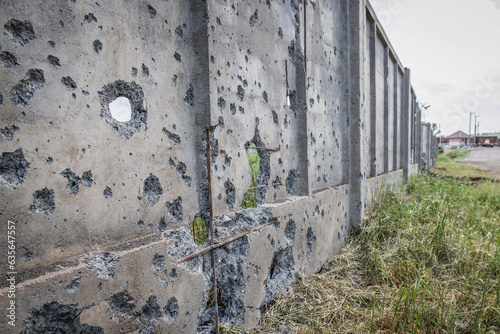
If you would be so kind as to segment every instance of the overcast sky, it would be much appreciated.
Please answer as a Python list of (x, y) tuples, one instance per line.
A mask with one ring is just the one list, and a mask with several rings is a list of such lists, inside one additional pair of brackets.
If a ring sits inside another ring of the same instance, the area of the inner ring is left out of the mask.
[[(500, 0), (370, 0), (372, 5), (403, 65), (411, 69), (412, 83), (419, 101), (431, 106), (424, 114), (426, 122), (439, 123), (444, 136), (459, 130), (469, 133), (469, 112), (476, 112), (480, 132), (500, 132)], [(474, 132), (474, 114), (471, 132)]]

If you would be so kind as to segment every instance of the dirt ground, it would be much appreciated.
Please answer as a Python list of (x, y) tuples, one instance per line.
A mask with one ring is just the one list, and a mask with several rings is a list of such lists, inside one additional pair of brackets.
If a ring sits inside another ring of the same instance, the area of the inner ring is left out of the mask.
[(486, 171), (490, 172), (496, 175), (496, 176), (500, 176), (500, 147), (494, 147), (492, 148), (488, 147), (478, 147), (480, 148), (475, 148), (463, 159), (459, 161), (461, 161), (480, 169)]

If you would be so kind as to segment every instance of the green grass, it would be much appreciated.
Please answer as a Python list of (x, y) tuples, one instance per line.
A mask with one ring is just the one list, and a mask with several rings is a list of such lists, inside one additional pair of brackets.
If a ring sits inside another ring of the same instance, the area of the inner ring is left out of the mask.
[[(385, 190), (362, 226), (350, 234), (347, 244), (341, 253), (330, 260), (319, 273), (308, 279), (301, 279), (293, 286), (294, 294), (281, 294), (262, 318), (261, 327), (264, 331), (276, 331), (280, 324), (296, 327), (302, 333), (500, 333), (500, 184), (486, 181), (478, 185), (472, 185), (467, 181), (437, 175), (419, 174), (411, 178), (401, 191)], [(440, 157), (441, 162), (450, 163), (447, 159)]]

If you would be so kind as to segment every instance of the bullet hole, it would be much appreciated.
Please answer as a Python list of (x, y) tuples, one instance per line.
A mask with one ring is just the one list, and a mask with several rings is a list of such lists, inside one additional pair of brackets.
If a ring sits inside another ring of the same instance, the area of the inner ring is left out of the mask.
[(176, 86), (178, 77), (179, 76), (175, 75), (172, 77), (172, 81), (174, 85), (175, 86)]
[(0, 158), (0, 184), (10, 189), (14, 190), (24, 182), (27, 176), (30, 165), (25, 158), (23, 152), (22, 148), (19, 148), (13, 152), (3, 152)]
[(156, 16), (157, 12), (152, 6), (148, 4), (148, 6), (147, 6), (150, 17), (150, 18), (154, 18)]
[(131, 108), (130, 101), (127, 97), (121, 96), (120, 96), (109, 104), (109, 110), (111, 114), (112, 117), (119, 122), (127, 122), (131, 120), (132, 111)]
[(56, 44), (54, 41), (48, 41), (49, 46), (53, 48), (55, 48)]
[(68, 168), (59, 174), (67, 180), (67, 184), (66, 189), (69, 194), (74, 196), (78, 194), (79, 190), (79, 183), (87, 187), (91, 187), (92, 181), (93, 183), (92, 175), (91, 171), (84, 172), (81, 177), (78, 176)]
[(210, 61), (213, 65), (215, 62), (215, 58), (212, 56), (210, 56)]
[(245, 96), (245, 89), (240, 85), (238, 85), (237, 88), (237, 95), (241, 102), (242, 100), (243, 102), (243, 100)]
[(296, 225), (294, 221), (292, 220), (290, 220), (286, 225), (284, 233), (285, 239), (288, 245), (293, 245), (294, 241), (295, 241)]
[(312, 250), (312, 245), (316, 243), (316, 237), (313, 232), (311, 227), (309, 227), (307, 231), (306, 238), (307, 238), (306, 251), (306, 256), (308, 260), (309, 260)]
[(15, 55), (7, 51), (3, 51), (5, 52), (0, 53), (0, 61), (4, 66), (5, 68), (9, 68), (14, 67), (20, 65), (17, 63), (17, 59)]
[(240, 106), (238, 107), (240, 108), (238, 108), (241, 114), (244, 114), (245, 112), (244, 107)]
[(72, 294), (78, 291), (79, 287), (81, 283), (82, 278), (80, 277), (78, 277), (70, 282), (70, 285), (69, 283), (67, 287), (66, 285), (66, 291), (70, 294)]
[(80, 316), (83, 311), (91, 306), (78, 309), (78, 304), (69, 304), (65, 305), (55, 301), (45, 304), (39, 309), (31, 309), (26, 320), (23, 322), (22, 329), (23, 327), (22, 333), (64, 333), (83, 334), (87, 333), (98, 334), (104, 334), (103, 328), (80, 323)]
[(158, 230), (159, 232), (163, 232), (167, 230), (167, 226), (166, 224), (165, 217), (161, 217), (159, 222), (158, 225)]
[(28, 101), (33, 97), (35, 91), (42, 88), (44, 86), (45, 82), (43, 71), (39, 69), (31, 69), (27, 71), (25, 78), (13, 87), (11, 93), (11, 100), (14, 105), (20, 105), (24, 106), (28, 105)]
[(54, 159), (50, 156), (46, 159), (46, 161), (49, 165), (53, 163)]
[(1, 92), (0, 95), (0, 105), (3, 104), (3, 96)]
[(107, 185), (103, 192), (104, 197), (107, 199), (112, 197), (113, 196), (112, 189), (108, 186)]
[(77, 84), (74, 81), (70, 76), (69, 76), (61, 78), (61, 81), (66, 87), (68, 91), (72, 91), (76, 89), (77, 88)]
[(168, 323), (172, 323), (176, 321), (179, 312), (179, 308), (177, 298), (173, 297), (168, 300), (168, 301), (165, 307), (164, 308), (164, 312)]
[(243, 83), (243, 87), (248, 87), (248, 82), (245, 78), (242, 82)]
[(143, 62), (142, 67), (142, 74), (147, 77), (149, 77), (150, 71), (149, 73), (149, 69)]
[(64, 28), (64, 23), (61, 19), (59, 22), (62, 28), (63, 26)]
[(140, 333), (145, 334), (153, 334), (154, 332), (156, 322), (160, 321), (162, 314), (161, 309), (157, 303), (157, 296), (150, 296), (146, 304), (142, 307), (141, 313), (139, 317), (139, 321), (141, 322), (142, 326)]
[(185, 94), (185, 96), (184, 100), (189, 107), (192, 108), (194, 107), (194, 96), (193, 87), (191, 83), (190, 83), (188, 88)]
[(6, 35), (10, 38), (13, 42), (21, 44), (23, 46), (31, 40), (36, 38), (31, 22), (27, 20), (25, 21), (20, 21), (15, 19), (11, 19), (3, 26), (7, 31)]
[(170, 216), (170, 221), (172, 221), (178, 223), (182, 223), (183, 218), (182, 197), (180, 195), (178, 198), (171, 203), (166, 201), (165, 205), (165, 209), (168, 213)]
[(274, 111), (276, 110), (272, 110), (272, 115), (274, 124), (278, 126), (279, 126), (278, 116), (276, 112)]
[(95, 40), (93, 43), (93, 48), (96, 53), (98, 53), (102, 51), (103, 47), (103, 45), (101, 41), (99, 40)]
[(283, 32), (281, 27), (279, 27), (278, 30), (278, 36), (281, 38), (279, 39), (283, 39)]
[(225, 126), (224, 120), (223, 116), (219, 116), (218, 119), (218, 125), (220, 128), (224, 128)]
[(93, 13), (89, 13), (84, 16), (84, 21), (88, 22), (89, 24), (92, 20), (93, 21), (97, 22), (97, 18), (95, 17)]
[(150, 206), (154, 206), (159, 200), (163, 193), (163, 189), (161, 186), (159, 179), (154, 175), (150, 173), (149, 177), (144, 181), (144, 185), (143, 189), (146, 203)]
[(181, 55), (177, 52), (174, 53), (174, 58), (177, 62), (181, 62)]
[(254, 13), (250, 18), (250, 26), (253, 27), (257, 21), (258, 19), (258, 10), (256, 9)]
[(216, 17), (216, 23), (219, 25), (221, 25), (221, 21), (219, 17)]
[(224, 185), (226, 197), (225, 198), (225, 203), (229, 210), (232, 210), (234, 206), (235, 202), (235, 192), (236, 190), (234, 185), (228, 178), (225, 182)]
[(164, 127), (162, 130), (162, 133), (168, 136), (169, 142), (171, 146), (180, 145), (181, 143), (181, 137), (176, 134), (169, 131)]
[(28, 210), (32, 213), (43, 213), (48, 215), (54, 213), (55, 209), (55, 194), (53, 189), (48, 189), (46, 186), (44, 189), (38, 190), (33, 193), (33, 203)]
[(271, 5), (270, 0), (266, 0), (266, 4), (268, 7), (269, 10), (271, 7)]
[[(122, 80), (118, 80), (114, 82), (103, 86), (102, 90), (98, 92), (101, 104), (101, 111), (100, 115), (111, 127), (114, 132), (128, 139), (132, 137), (134, 133), (138, 131), (144, 123), (146, 126), (147, 118), (147, 111), (143, 106), (143, 102), (144, 96), (142, 88), (134, 82), (129, 83)], [(120, 122), (113, 117), (110, 110), (110, 103), (120, 97), (124, 97), (128, 99), (131, 107), (131, 116), (129, 121), (125, 122)]]
[[(129, 294), (128, 289), (123, 291), (115, 294), (110, 297), (111, 298), (104, 300), (108, 306), (109, 311), (112, 316), (112, 319), (114, 315), (129, 317), (133, 316), (136, 307), (134, 303), (135, 301)], [(117, 318), (112, 320), (118, 320)]]
[(176, 168), (178, 177), (182, 179), (188, 186), (191, 186), (192, 178), (188, 176), (187, 176), (186, 172), (187, 168), (185, 164), (183, 162), (179, 162)]
[(226, 107), (226, 101), (221, 97), (219, 97), (218, 102), (218, 106), (221, 111)]
[(165, 264), (165, 256), (155, 253), (155, 254), (152, 260), (152, 265), (153, 269), (157, 272), (161, 271), (164, 268)]
[(135, 77), (136, 77), (138, 73), (138, 69), (136, 67), (132, 67), (131, 72), (132, 76)]
[(178, 26), (175, 30), (175, 33), (178, 38), (182, 38), (183, 36), (183, 31), (181, 27), (182, 26)]
[(121, 258), (124, 254), (105, 252), (95, 252), (87, 255), (83, 260), (87, 268), (92, 269), (99, 279), (110, 280), (114, 279), (115, 273), (115, 269)]
[(26, 252), (25, 252), (23, 257), (25, 262), (29, 262), (33, 260), (34, 258), (33, 254), (29, 249), (25, 248)]
[(268, 95), (266, 91), (264, 91), (263, 94), (263, 98), (266, 103), (268, 103)]
[(137, 227), (140, 229), (143, 229), (145, 226), (145, 224), (143, 220), (139, 220), (137, 223)]
[(287, 193), (290, 195), (292, 195), (296, 193), (297, 189), (298, 172), (296, 169), (292, 169), (291, 171), (290, 169), (287, 177), (285, 181), (286, 189)]
[(90, 95), (90, 93), (88, 91), (84, 90), (82, 90), (82, 94), (86, 96)]
[(12, 141), (15, 133), (19, 131), (21, 129), (15, 125), (13, 125), (9, 127), (5, 127), (4, 129), (0, 129), (0, 133), (4, 139), (5, 139), (8, 141)]

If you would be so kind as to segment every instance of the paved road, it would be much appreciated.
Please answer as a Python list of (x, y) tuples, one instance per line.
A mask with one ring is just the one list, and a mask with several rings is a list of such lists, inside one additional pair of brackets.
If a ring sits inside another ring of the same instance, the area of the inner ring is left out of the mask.
[(482, 170), (488, 171), (500, 176), (500, 148), (498, 147), (493, 148), (485, 147), (480, 147), (478, 148), (474, 148), (462, 161), (474, 166)]

